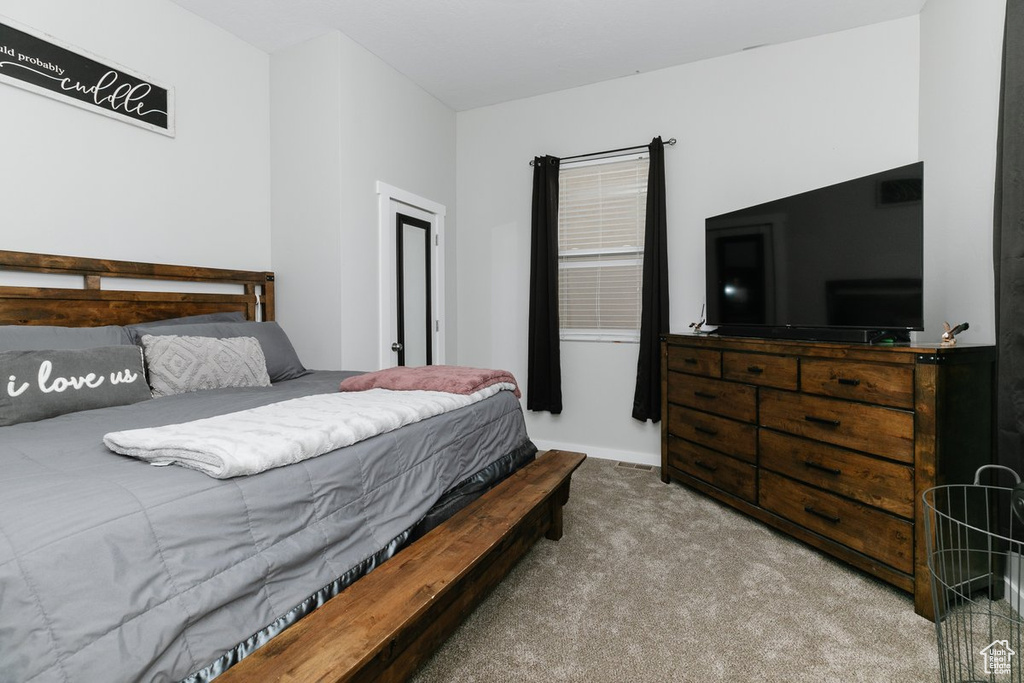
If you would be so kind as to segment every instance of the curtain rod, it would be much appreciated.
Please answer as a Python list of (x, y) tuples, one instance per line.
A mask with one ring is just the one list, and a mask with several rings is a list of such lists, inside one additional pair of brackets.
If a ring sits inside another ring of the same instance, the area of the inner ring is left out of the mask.
[[(560, 161), (565, 161), (589, 157), (595, 157), (605, 155), (616, 155), (616, 153), (627, 152), (632, 150), (645, 149), (649, 147), (649, 143), (643, 145), (639, 145), (584, 154), (577, 155), (560, 158)], [(663, 143), (670, 146), (677, 143), (675, 138), (671, 138)], [(532, 159), (529, 163), (530, 166), (535, 165)]]

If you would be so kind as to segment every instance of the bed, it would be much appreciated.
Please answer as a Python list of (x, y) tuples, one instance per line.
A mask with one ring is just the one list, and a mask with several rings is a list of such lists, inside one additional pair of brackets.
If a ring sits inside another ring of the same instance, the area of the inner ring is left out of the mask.
[[(350, 372), (307, 372), (302, 367), (267, 386), (211, 389), (80, 411), (0, 427), (0, 681), (207, 681), (215, 678), (311, 613), (399, 551), (445, 535), (447, 523), (473, 500), (473, 510), (484, 510), (512, 474), (533, 466), (535, 450), (526, 433), (519, 402), (510, 391), (500, 391), (478, 402), (304, 461), (249, 476), (217, 479), (184, 467), (158, 467), (111, 452), (102, 442), (108, 432), (186, 422), (335, 391)], [(0, 251), (0, 270), (80, 276), (82, 286), (0, 286), (0, 326), (107, 327), (112, 334), (122, 326), (193, 316), (176, 330), (206, 325), (274, 325), (274, 275), (270, 273), (148, 264)], [(560, 494), (543, 497), (542, 525), (500, 522), (518, 536), (486, 560), (505, 570), (541, 534), (554, 538), (573, 465), (559, 482)], [(214, 284), (217, 292), (127, 291), (116, 287), (117, 278)], [(195, 322), (194, 316), (235, 315), (239, 322)], [(164, 327), (124, 329), (151, 336)], [(9, 388), (22, 384), (12, 374)]]

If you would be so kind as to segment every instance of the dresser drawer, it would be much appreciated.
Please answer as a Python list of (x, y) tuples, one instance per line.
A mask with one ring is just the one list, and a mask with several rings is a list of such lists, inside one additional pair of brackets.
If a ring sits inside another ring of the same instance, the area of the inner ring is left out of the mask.
[(690, 475), (751, 503), (757, 503), (756, 484), (757, 467), (728, 456), (676, 437), (669, 437), (668, 460), (670, 465)]
[(723, 377), (734, 380), (770, 387), (795, 390), (798, 385), (798, 359), (793, 357), (727, 351), (722, 354)]
[(910, 522), (799, 483), (762, 469), (759, 478), (759, 501), (761, 506), (804, 527), (909, 574), (913, 573), (913, 551), (914, 525)]
[(668, 430), (671, 435), (678, 436), (750, 462), (756, 462), (756, 426), (675, 405), (669, 405), (669, 415)]
[(711, 377), (721, 377), (721, 352), (716, 350), (708, 350), (668, 345), (668, 369), (680, 372)]
[(895, 409), (849, 402), (841, 400), (767, 389), (762, 391), (760, 402), (760, 424), (766, 427), (909, 463), (913, 463), (914, 449), (914, 417), (912, 413)]
[(878, 404), (911, 410), (914, 406), (914, 371), (911, 365), (893, 365), (817, 359), (803, 359), (800, 364), (800, 389), (805, 392)]
[(687, 375), (672, 371), (670, 375), (668, 385), (668, 398), (670, 402), (752, 423), (756, 421), (756, 387), (720, 380)]
[(909, 466), (879, 459), (820, 443), (762, 429), (759, 435), (759, 466), (790, 477), (909, 519), (914, 518), (914, 482), (913, 469)]

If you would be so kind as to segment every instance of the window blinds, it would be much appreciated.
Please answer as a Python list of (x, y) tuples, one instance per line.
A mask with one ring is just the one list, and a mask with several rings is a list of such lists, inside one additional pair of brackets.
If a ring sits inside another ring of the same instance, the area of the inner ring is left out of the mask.
[(559, 315), (563, 339), (583, 339), (638, 340), (640, 325), (642, 269), (645, 227), (647, 178), (649, 163), (645, 155), (612, 161), (592, 162), (574, 166), (562, 165), (559, 178)]

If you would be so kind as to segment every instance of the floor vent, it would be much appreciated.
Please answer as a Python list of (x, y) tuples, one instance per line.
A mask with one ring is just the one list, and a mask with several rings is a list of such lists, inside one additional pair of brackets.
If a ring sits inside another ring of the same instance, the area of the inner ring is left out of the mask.
[(615, 466), (630, 469), (636, 469), (646, 471), (653, 471), (653, 466), (645, 464), (641, 464), (618, 461)]

